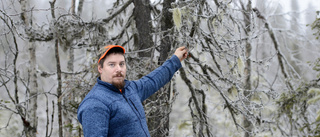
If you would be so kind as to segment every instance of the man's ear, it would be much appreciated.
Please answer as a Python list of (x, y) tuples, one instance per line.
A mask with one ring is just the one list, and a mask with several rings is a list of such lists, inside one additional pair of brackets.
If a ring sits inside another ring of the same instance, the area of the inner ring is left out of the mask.
[(103, 69), (99, 63), (98, 66), (98, 70), (100, 74), (102, 73), (102, 69)]

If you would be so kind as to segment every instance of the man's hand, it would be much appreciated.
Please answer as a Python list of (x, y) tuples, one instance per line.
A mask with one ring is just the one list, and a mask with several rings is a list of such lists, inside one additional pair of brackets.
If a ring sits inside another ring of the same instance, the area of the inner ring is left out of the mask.
[(178, 48), (177, 48), (174, 54), (175, 55), (179, 58), (181, 62), (185, 59), (187, 58), (188, 53), (188, 49), (185, 47), (180, 47)]

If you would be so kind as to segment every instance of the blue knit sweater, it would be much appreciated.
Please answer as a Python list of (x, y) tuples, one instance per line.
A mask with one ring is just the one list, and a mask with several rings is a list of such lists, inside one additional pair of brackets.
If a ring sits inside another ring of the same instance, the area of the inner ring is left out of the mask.
[(82, 126), (85, 137), (131, 137), (150, 137), (147, 125), (145, 114), (142, 103), (146, 99), (153, 94), (168, 82), (170, 81), (174, 74), (181, 66), (179, 58), (174, 55), (161, 66), (142, 78), (136, 81), (129, 81), (125, 80), (125, 86), (121, 93), (117, 88), (110, 84), (102, 81), (97, 77), (97, 82), (90, 92), (86, 96), (78, 108), (78, 119)]

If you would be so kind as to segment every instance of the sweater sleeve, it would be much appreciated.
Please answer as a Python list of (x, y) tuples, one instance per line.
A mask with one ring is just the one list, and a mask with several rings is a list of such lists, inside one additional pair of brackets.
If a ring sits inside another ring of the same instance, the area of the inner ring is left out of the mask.
[(136, 81), (135, 82), (137, 89), (138, 94), (141, 100), (141, 102), (148, 98), (149, 97), (170, 81), (176, 71), (181, 68), (181, 63), (179, 59), (176, 55), (173, 55), (170, 59), (166, 61), (163, 65), (159, 67), (147, 75)]
[(85, 137), (107, 137), (108, 135), (109, 122), (110, 114), (109, 109), (101, 102), (94, 99), (87, 99), (80, 107), (79, 105), (78, 115), (78, 119), (81, 124), (82, 124), (83, 132)]

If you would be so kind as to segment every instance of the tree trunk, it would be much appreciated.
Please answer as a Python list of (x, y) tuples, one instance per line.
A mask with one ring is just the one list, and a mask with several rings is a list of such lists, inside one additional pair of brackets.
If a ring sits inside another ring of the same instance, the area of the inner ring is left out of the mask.
[[(245, 99), (244, 102), (247, 108), (249, 108), (251, 95), (251, 55), (252, 47), (251, 43), (252, 39), (247, 39), (245, 49), (244, 73), (243, 76), (245, 77), (244, 82), (245, 87), (244, 85), (245, 90), (244, 91), (244, 96), (246, 97), (246, 101)], [(249, 38), (252, 37), (248, 35), (251, 35), (252, 17), (253, 12), (252, 11), (252, 4), (251, 0), (249, 0), (245, 8), (243, 4), (242, 4), (244, 12), (243, 11), (244, 16), (244, 20), (245, 26), (248, 26), (245, 29), (245, 33)], [(253, 126), (251, 122), (247, 119), (247, 116), (244, 116), (244, 118), (243, 125), (246, 131), (244, 136), (247, 137), (251, 136), (251, 134)]]
[(79, 0), (79, 3), (77, 13), (78, 16), (81, 16), (82, 11), (83, 7), (84, 0)]
[(58, 103), (58, 115), (59, 131), (59, 137), (63, 137), (63, 130), (62, 126), (63, 128), (62, 115), (62, 104), (60, 98), (62, 94), (62, 90), (61, 89), (62, 85), (61, 76), (61, 70), (59, 54), (59, 44), (58, 39), (56, 39), (55, 44), (55, 55), (56, 61), (57, 75), (58, 85), (57, 89)]
[[(151, 15), (150, 10), (150, 1), (148, 0), (133, 0), (135, 8), (133, 14), (135, 18), (136, 26), (138, 32), (136, 41), (135, 46), (137, 46), (139, 50), (147, 49), (153, 46), (152, 35)], [(151, 57), (151, 53), (149, 49), (148, 51), (139, 52), (139, 57)]]
[[(57, 91), (57, 99), (58, 111), (58, 115), (59, 133), (59, 137), (63, 137), (63, 129), (62, 112), (62, 104), (60, 98), (62, 94), (62, 88), (61, 71), (60, 61), (59, 52), (59, 43), (58, 36), (59, 38), (58, 29), (56, 25), (55, 26), (56, 33), (54, 34), (55, 36), (55, 43), (54, 48), (55, 52), (57, 75), (58, 84)], [(51, 15), (54, 21), (56, 20), (55, 12), (55, 8), (54, 8), (56, 0), (51, 1), (53, 2), (49, 1), (51, 10)]]
[[(157, 109), (146, 108), (146, 111), (150, 111), (147, 116), (148, 126), (151, 136), (163, 137), (169, 135), (169, 114), (171, 108), (169, 104), (171, 84), (169, 83), (167, 84), (156, 93), (146, 100), (146, 104), (151, 103), (151, 106)], [(138, 31), (136, 43), (135, 45), (139, 45), (139, 50), (147, 49), (153, 46), (152, 35), (151, 16), (149, 4), (149, 0), (134, 0), (135, 9), (134, 10), (134, 14), (136, 23), (136, 27)], [(161, 21), (161, 31), (167, 31), (173, 27), (172, 16), (173, 15), (169, 12), (169, 8), (171, 8), (171, 3), (175, 1), (171, 0), (165, 0), (163, 3), (163, 15)], [(163, 39), (161, 39), (161, 45), (159, 63), (160, 66), (168, 57), (168, 53), (170, 52), (172, 43), (169, 36), (167, 36), (170, 32), (163, 33)], [(150, 58), (152, 54), (151, 50), (147, 50), (147, 51), (139, 53), (139, 57), (148, 57)]]
[(36, 56), (35, 51), (36, 53), (36, 47), (35, 43), (29, 42), (30, 62), (30, 88), (29, 99), (30, 97), (29, 103), (29, 107), (27, 115), (27, 121), (29, 121), (31, 125), (32, 130), (29, 132), (29, 136), (32, 137), (36, 136), (38, 122), (37, 113), (37, 101), (38, 85), (37, 81), (36, 62)]
[[(156, 93), (149, 98), (149, 100), (157, 102), (154, 104), (157, 108), (157, 110), (151, 112), (148, 119), (148, 127), (150, 131), (151, 136), (164, 137), (169, 135), (169, 116), (172, 106), (167, 104), (170, 104), (171, 86), (171, 82), (169, 82), (162, 88)], [(172, 33), (168, 30), (173, 27), (172, 14), (169, 10), (171, 7), (171, 3), (175, 1), (173, 0), (164, 0), (163, 5), (163, 15), (161, 19), (161, 31), (164, 32), (162, 37), (161, 38), (160, 56), (159, 58), (158, 65), (162, 65), (168, 58), (168, 53), (169, 53), (171, 49), (172, 41), (169, 35)], [(161, 123), (160, 125), (158, 124)]]
[[(292, 66), (293, 75), (294, 74), (296, 74), (300, 79), (300, 75), (302, 71), (299, 66), (299, 62), (296, 61), (298, 60), (302, 60), (302, 57), (300, 53), (301, 50), (300, 47), (302, 45), (299, 40), (300, 39), (291, 38), (287, 38), (287, 42), (289, 46), (292, 50), (292, 51), (287, 53), (288, 60)], [(291, 21), (290, 27), (293, 32), (297, 34), (301, 34), (302, 33), (300, 29), (301, 26), (299, 26), (298, 20), (300, 20), (300, 13), (298, 12), (294, 12), (292, 13), (293, 15), (294, 21)], [(297, 0), (292, 0), (291, 5), (292, 8), (291, 9), (298, 11), (299, 11), (299, 1)], [(281, 47), (284, 48), (286, 47)]]
[(162, 8), (163, 15), (161, 21), (161, 31), (164, 32), (163, 37), (161, 40), (161, 45), (159, 61), (160, 65), (168, 58), (168, 53), (170, 52), (172, 44), (173, 44), (171, 39), (170, 38), (170, 34), (169, 29), (173, 28), (172, 14), (169, 10), (171, 7), (171, 3), (175, 1), (173, 0), (164, 0), (163, 5), (163, 10)]
[[(64, 105), (63, 114), (63, 124), (65, 128), (64, 129), (63, 134), (64, 132), (64, 137), (67, 137), (72, 136), (72, 129), (74, 126), (72, 123), (72, 116), (70, 116), (70, 113), (68, 108), (70, 108), (70, 103), (71, 105), (72, 100), (75, 100), (73, 94), (74, 94), (73, 90), (62, 97), (63, 99), (63, 107)], [(69, 73), (73, 73), (74, 69), (74, 50), (71, 45), (71, 44), (73, 40), (72, 37), (70, 40), (66, 41), (64, 47), (66, 47), (69, 52), (68, 57), (67, 69)], [(75, 7), (75, 0), (72, 0), (71, 5), (71, 12), (74, 16), (76, 14)], [(65, 75), (65, 78), (67, 81), (73, 79), (73, 75), (67, 75), (69, 74)]]
[[(28, 101), (29, 106), (27, 109), (27, 111), (28, 109), (25, 120), (24, 118), (22, 119), (24, 123), (28, 123), (29, 124), (24, 124), (25, 128), (24, 126), (25, 132), (27, 137), (32, 137), (36, 136), (38, 122), (37, 121), (37, 101), (38, 85), (37, 80), (36, 63), (37, 65), (36, 58), (36, 44), (28, 41), (27, 44), (29, 48), (29, 53), (30, 59), (29, 63), (30, 65), (29, 71), (30, 77), (29, 94)], [(28, 29), (28, 28), (33, 26), (32, 25), (31, 12), (26, 12), (29, 7), (29, 3), (25, 0), (20, 1), (22, 13), (21, 14), (21, 18), (23, 21), (25, 26), (25, 30), (28, 36), (30, 33)]]

